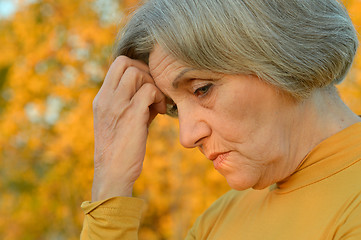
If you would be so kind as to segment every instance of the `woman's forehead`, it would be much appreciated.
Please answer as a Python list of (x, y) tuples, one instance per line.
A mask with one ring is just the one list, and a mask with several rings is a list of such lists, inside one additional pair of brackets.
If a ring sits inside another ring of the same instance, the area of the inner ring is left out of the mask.
[(149, 65), (150, 73), (154, 80), (157, 86), (165, 84), (176, 89), (187, 81), (191, 79), (195, 79), (200, 78), (204, 79), (218, 76), (219, 75), (224, 75), (222, 74), (204, 70), (200, 70), (182, 63), (173, 56), (165, 51), (157, 44), (152, 51), (149, 56)]
[(155, 80), (159, 78), (163, 78), (167, 76), (173, 72), (177, 61), (176, 60), (175, 58), (165, 52), (162, 48), (157, 45), (156, 45), (151, 53), (150, 52), (149, 59), (149, 67), (150, 73)]
[(186, 66), (178, 61), (173, 56), (169, 54), (160, 47), (156, 46), (149, 56), (149, 65), (150, 73), (154, 80), (156, 85), (160, 88), (172, 88), (176, 89), (188, 75), (192, 72), (198, 71), (191, 67)]

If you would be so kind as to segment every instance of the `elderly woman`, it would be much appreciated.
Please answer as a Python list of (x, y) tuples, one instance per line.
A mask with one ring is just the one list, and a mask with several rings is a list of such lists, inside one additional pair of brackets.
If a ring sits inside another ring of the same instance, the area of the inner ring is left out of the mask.
[(81, 239), (136, 239), (143, 200), (132, 197), (132, 186), (141, 173), (149, 124), (158, 113), (175, 115), (179, 118), (180, 143), (187, 148), (197, 148), (213, 163), (216, 170), (224, 176), (233, 190), (224, 195), (199, 217), (185, 239), (226, 239), (266, 240), (325, 239), (352, 240), (361, 239), (361, 120), (340, 99), (334, 85), (342, 81), (351, 65), (358, 44), (355, 30), (344, 7), (336, 0), (150, 0), (137, 10), (125, 28), (116, 46), (116, 59), (111, 66), (102, 86), (94, 101), (95, 152), (94, 159), (95, 168), (91, 202), (84, 202), (82, 208), (86, 214)]

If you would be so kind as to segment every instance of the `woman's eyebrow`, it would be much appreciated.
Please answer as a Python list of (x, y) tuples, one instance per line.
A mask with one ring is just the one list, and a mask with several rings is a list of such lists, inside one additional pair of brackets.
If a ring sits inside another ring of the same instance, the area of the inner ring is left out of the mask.
[(179, 84), (186, 79), (182, 79), (182, 77), (188, 72), (196, 70), (197, 69), (191, 68), (187, 68), (183, 70), (175, 77), (175, 78), (172, 83), (172, 85), (174, 88), (178, 88)]

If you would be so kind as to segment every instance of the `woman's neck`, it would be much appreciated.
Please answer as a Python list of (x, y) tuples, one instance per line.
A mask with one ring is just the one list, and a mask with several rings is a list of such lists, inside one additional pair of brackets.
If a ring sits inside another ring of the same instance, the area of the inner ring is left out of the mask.
[(303, 159), (314, 147), (325, 139), (350, 126), (358, 122), (361, 122), (361, 118), (351, 111), (344, 103), (339, 96), (336, 89), (328, 88), (326, 89), (321, 89), (314, 92), (311, 97), (303, 102), (299, 104), (300, 116), (303, 116), (297, 120), (297, 125), (296, 129), (305, 129), (294, 136), (294, 140), (298, 148), (295, 152), (295, 160), (301, 162)]

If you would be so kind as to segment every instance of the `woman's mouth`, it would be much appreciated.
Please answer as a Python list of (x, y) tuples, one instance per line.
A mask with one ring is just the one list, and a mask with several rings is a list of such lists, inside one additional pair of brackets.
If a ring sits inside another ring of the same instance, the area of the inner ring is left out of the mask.
[(222, 164), (224, 161), (225, 160), (226, 160), (229, 154), (229, 152), (224, 152), (226, 153), (222, 153), (217, 156), (213, 161), (212, 159), (214, 167), (217, 171), (220, 167), (221, 169)]

